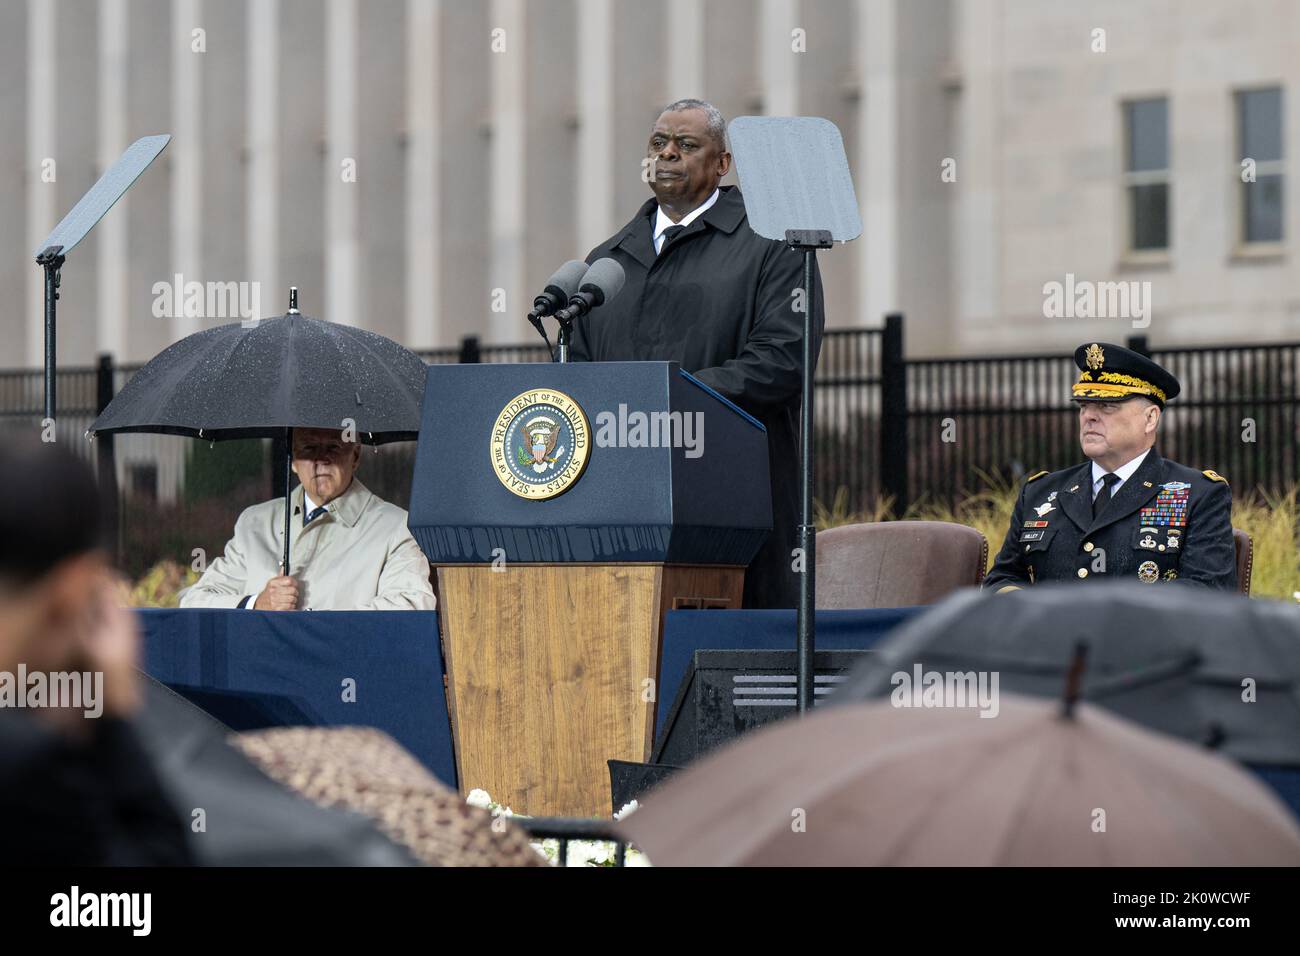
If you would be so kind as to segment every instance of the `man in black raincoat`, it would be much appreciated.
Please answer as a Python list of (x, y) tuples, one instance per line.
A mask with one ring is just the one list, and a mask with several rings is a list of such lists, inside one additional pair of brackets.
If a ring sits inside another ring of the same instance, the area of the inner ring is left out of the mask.
[[(760, 420), (767, 428), (774, 529), (745, 574), (745, 607), (789, 608), (795, 606), (799, 587), (792, 552), (797, 543), (798, 499), (798, 418), (800, 413), (803, 256), (779, 241), (761, 238), (749, 228), (740, 189), (718, 186), (731, 167), (723, 118), (716, 108), (699, 100), (682, 100), (668, 106), (653, 125), (647, 155), (653, 199), (647, 201), (625, 227), (589, 253), (588, 262), (610, 256), (626, 270), (626, 283), (619, 296), (576, 321), (571, 351), (574, 361), (671, 360)], [(814, 271), (817, 349), (824, 324), (820, 276)]]

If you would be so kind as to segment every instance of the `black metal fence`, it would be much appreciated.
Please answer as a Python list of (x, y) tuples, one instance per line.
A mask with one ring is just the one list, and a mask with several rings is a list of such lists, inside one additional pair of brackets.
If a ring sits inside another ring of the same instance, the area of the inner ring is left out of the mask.
[[(815, 495), (828, 506), (839, 495), (849, 511), (869, 510), (881, 503), (953, 503), (996, 482), (1012, 482), (1028, 471), (1064, 468), (1080, 460), (1075, 409), (1068, 397), (1077, 373), (1069, 354), (1046, 354), (904, 359), (904, 318), (891, 314), (882, 328), (827, 330), (816, 375)], [(219, 554), (240, 509), (282, 491), (283, 469), (270, 466), (283, 453), (270, 442), (209, 444), (172, 436), (126, 435), (90, 443), (83, 436), (96, 415), (140, 366), (116, 366), (104, 355), (97, 366), (60, 369), (57, 437), (87, 457), (119, 493), (119, 550), (132, 574), (167, 556), (187, 564), (195, 548)], [(1196, 468), (1213, 468), (1228, 477), (1236, 494), (1260, 489), (1277, 494), (1300, 482), (1300, 342), (1154, 349), (1144, 337), (1132, 337), (1126, 344), (1150, 355), (1180, 379), (1184, 392), (1162, 419), (1160, 452)], [(407, 506), (415, 443), (400, 443), (365, 452), (361, 475), (382, 498)], [(43, 392), (40, 370), (0, 371), (0, 421), (40, 424)], [(457, 347), (419, 352), (430, 364), (547, 361), (546, 345), (485, 346), (469, 336)]]
[[(1070, 387), (1079, 375), (1070, 355), (1036, 355), (909, 360), (906, 365), (908, 439), (905, 479), (913, 494), (899, 500), (953, 501), (994, 481), (1013, 481), (1028, 471), (1063, 469), (1083, 459), (1078, 445), (1077, 410), (1070, 401)], [(1300, 480), (1300, 460), (1297, 403), (1300, 398), (1300, 343), (1153, 349), (1143, 335), (1127, 340), (1128, 347), (1148, 355), (1180, 379), (1182, 395), (1168, 406), (1161, 422), (1158, 447), (1162, 455), (1199, 469), (1211, 468), (1227, 476), (1236, 494), (1260, 490), (1279, 494)], [(884, 461), (882, 467), (898, 467), (897, 461)]]

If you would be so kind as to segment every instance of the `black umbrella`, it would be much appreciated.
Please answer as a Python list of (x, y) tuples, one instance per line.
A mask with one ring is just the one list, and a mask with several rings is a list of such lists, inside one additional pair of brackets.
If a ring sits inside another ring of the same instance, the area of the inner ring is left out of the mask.
[[(288, 445), (291, 428), (345, 429), (350, 421), (357, 441), (374, 445), (417, 438), (427, 365), (415, 353), (376, 333), (310, 318), (297, 312), (297, 289), (293, 289), (287, 315), (220, 326), (190, 335), (165, 349), (138, 371), (89, 428), (90, 435), (127, 432), (171, 434), (213, 440), (285, 437)], [(292, 447), (286, 453), (284, 574), (289, 574), (289, 500)]]
[(998, 673), (1000, 692), (1059, 698), (1078, 643), (1087, 645), (1083, 698), (1146, 726), (1222, 751), (1245, 764), (1300, 767), (1300, 607), (1191, 587), (1142, 585), (1136, 583), (1099, 586), (1045, 585), (1000, 596), (971, 591), (955, 595), (898, 630), (842, 684), (829, 701), (844, 704), (888, 696), (915, 682), (918, 664), (922, 674)]

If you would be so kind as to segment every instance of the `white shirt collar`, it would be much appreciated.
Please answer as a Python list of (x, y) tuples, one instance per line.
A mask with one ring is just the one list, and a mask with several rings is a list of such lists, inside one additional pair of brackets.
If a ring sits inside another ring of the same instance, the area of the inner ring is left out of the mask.
[(717, 201), (720, 195), (720, 189), (716, 187), (711, 196), (699, 206), (682, 218), (680, 222), (674, 223), (668, 216), (661, 205), (657, 208), (653, 239), (654, 247), (657, 255), (662, 247), (662, 235), (665, 230), (675, 225), (687, 226), (704, 213)]
[[(1152, 449), (1148, 449), (1113, 472), (1120, 479), (1112, 488), (1112, 496), (1140, 466)], [(1092, 475), (1094, 491), (1098, 490), (1102, 477), (1108, 472), (1093, 460), (1092, 465)]]

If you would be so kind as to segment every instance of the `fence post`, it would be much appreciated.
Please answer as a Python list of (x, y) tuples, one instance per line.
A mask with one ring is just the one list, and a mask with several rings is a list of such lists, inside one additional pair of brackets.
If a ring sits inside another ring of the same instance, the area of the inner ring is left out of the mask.
[(900, 516), (909, 503), (907, 448), (907, 398), (903, 335), (903, 316), (900, 312), (886, 315), (881, 348), (881, 390), (882, 412), (880, 438), (880, 480), (882, 493), (894, 499), (893, 512)]
[(1126, 341), (1126, 347), (1131, 350), (1149, 358), (1151, 354), (1146, 335), (1130, 335)]
[(477, 336), (470, 335), (462, 337), (460, 348), (459, 362), (462, 364), (476, 364), (481, 362), (479, 340)]
[[(115, 434), (98, 435), (95, 442), (96, 471), (100, 492), (105, 535), (112, 552), (120, 561), (122, 557), (119, 523), (119, 499), (116, 475), (115, 446)], [(112, 354), (100, 353), (96, 373), (96, 415), (102, 414), (115, 395), (115, 372)]]

